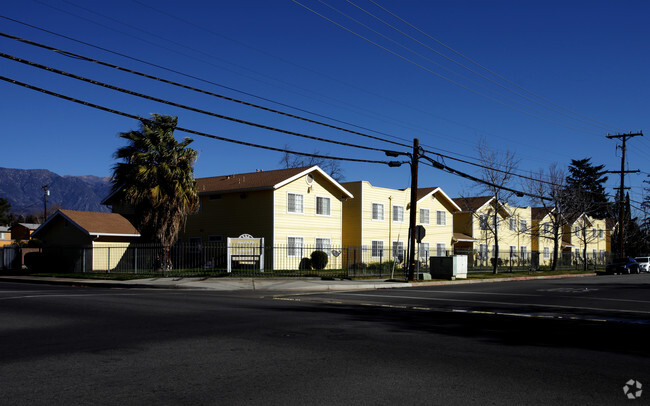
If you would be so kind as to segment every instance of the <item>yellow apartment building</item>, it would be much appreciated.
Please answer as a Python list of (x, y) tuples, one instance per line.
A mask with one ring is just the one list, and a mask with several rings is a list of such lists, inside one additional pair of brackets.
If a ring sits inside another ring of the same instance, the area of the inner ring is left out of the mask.
[[(343, 244), (346, 249), (347, 260), (352, 263), (377, 263), (395, 259), (404, 261), (408, 247), (411, 189), (394, 189), (375, 186), (366, 181), (344, 182), (343, 186), (356, 197), (343, 203)], [(416, 224), (424, 227), (426, 234), (416, 248), (417, 258), (426, 262), (429, 256), (444, 256), (449, 254), (453, 244), (453, 214), (460, 209), (444, 192), (440, 187), (418, 188)]]
[[(475, 265), (490, 266), (490, 259), (495, 257), (496, 246), (495, 241), (495, 233), (498, 239), (499, 255), (502, 264), (520, 264), (530, 260), (530, 252), (533, 248), (531, 229), (532, 225), (531, 207), (514, 207), (502, 202), (496, 202), (494, 196), (480, 196), (455, 198), (454, 202), (462, 209), (454, 215), (454, 225), (455, 251), (460, 254), (464, 253), (473, 258)], [(494, 218), (495, 210), (497, 218), (496, 224)]]
[(197, 246), (209, 243), (226, 242), (228, 238), (247, 236), (264, 239), (264, 246), (273, 248), (267, 249), (264, 263), (274, 269), (296, 269), (301, 259), (309, 256), (315, 250), (325, 251), (330, 257), (328, 267), (341, 267), (340, 260), (337, 256), (342, 244), (343, 201), (353, 200), (354, 195), (317, 166), (304, 167), (202, 178), (197, 178), (200, 206), (198, 213), (190, 215), (180, 233), (181, 242)]

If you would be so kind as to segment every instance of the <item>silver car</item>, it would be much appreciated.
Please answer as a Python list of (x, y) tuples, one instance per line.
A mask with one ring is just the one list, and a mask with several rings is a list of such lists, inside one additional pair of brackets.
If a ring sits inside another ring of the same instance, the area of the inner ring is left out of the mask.
[(650, 272), (650, 257), (637, 257), (636, 260), (639, 264), (639, 270), (642, 272), (646, 272), (646, 273)]

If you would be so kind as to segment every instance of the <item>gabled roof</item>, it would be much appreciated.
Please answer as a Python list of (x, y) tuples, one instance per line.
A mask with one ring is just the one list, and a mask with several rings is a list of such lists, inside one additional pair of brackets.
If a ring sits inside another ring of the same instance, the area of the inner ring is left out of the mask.
[[(456, 204), (465, 212), (476, 212), (480, 211), (487, 205), (492, 202), (496, 198), (493, 196), (481, 196), (479, 197), (462, 197), (453, 199)], [(499, 207), (509, 216), (513, 215), (511, 212), (503, 203), (499, 202)]]
[(548, 215), (555, 211), (555, 208), (549, 207), (532, 207), (531, 210), (531, 216), (533, 220), (541, 220), (547, 216)]
[(438, 193), (442, 194), (446, 200), (448, 200), (454, 207), (458, 211), (462, 211), (461, 207), (452, 199), (439, 187), (433, 187), (429, 188), (418, 188), (417, 193), (417, 201), (418, 203), (431, 195)]
[(593, 226), (593, 223), (589, 216), (585, 213), (584, 213), (576, 212), (578, 213), (573, 213), (566, 216), (564, 217), (567, 219), (567, 223), (570, 225), (574, 224), (579, 220), (584, 217), (589, 224)]
[(66, 210), (60, 209), (33, 233), (35, 237), (50, 223), (57, 217), (62, 217), (86, 234), (96, 236), (110, 236), (139, 237), (140, 233), (135, 228), (128, 220), (118, 213), (93, 212)]
[(456, 204), (460, 207), (462, 211), (473, 211), (471, 212), (477, 211), (488, 203), (494, 199), (494, 196), (483, 196), (479, 197), (462, 197), (453, 199)]
[(352, 199), (353, 195), (321, 169), (317, 166), (294, 168), (229, 175), (203, 178), (196, 179), (199, 194), (208, 194), (258, 190), (277, 189), (291, 182), (312, 172), (317, 172), (324, 177), (348, 197)]

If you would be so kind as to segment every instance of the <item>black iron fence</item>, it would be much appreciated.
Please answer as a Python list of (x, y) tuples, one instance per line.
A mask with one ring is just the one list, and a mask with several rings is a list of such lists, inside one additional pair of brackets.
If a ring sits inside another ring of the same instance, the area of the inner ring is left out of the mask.
[[(25, 264), (30, 270), (46, 272), (95, 273), (127, 274), (149, 276), (275, 276), (299, 277), (312, 276), (339, 278), (373, 277), (380, 278), (402, 278), (405, 273), (405, 251), (400, 246), (394, 250), (365, 247), (297, 246), (286, 245), (258, 247), (251, 247), (245, 250), (229, 248), (227, 243), (208, 243), (204, 244), (178, 244), (171, 247), (148, 244), (107, 244), (103, 246), (42, 248), (42, 252), (25, 256)], [(535, 271), (550, 268), (552, 256), (534, 251), (500, 253), (496, 258), (491, 254), (474, 250), (436, 251), (421, 250), (416, 252), (417, 269), (425, 273), (429, 268), (429, 256), (467, 255), (468, 273), (492, 271), (495, 261), (500, 272)], [(563, 252), (558, 254), (557, 269), (583, 269), (585, 260), (574, 252)], [(609, 262), (609, 254), (601, 252), (596, 254), (588, 254), (586, 260), (588, 270), (602, 268)], [(12, 249), (11, 254), (5, 250), (1, 267), (7, 268), (15, 265), (15, 257), (21, 255)], [(9, 254), (13, 265), (7, 265)]]

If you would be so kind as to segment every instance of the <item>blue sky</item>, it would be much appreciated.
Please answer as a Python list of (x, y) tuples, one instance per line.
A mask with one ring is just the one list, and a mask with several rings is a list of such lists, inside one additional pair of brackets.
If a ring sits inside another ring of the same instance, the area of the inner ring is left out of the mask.
[[(606, 134), (650, 129), (650, 98), (650, 29), (646, 21), (650, 8), (648, 1), (450, 1), (337, 0), (137, 1), (26, 0), (4, 4), (0, 15), (22, 23), (0, 18), (1, 32), (246, 101), (409, 145), (417, 137), (426, 150), (476, 162), (478, 141), (483, 138), (494, 151), (512, 151), (520, 161), (518, 173), (525, 174), (556, 163), (566, 169), (571, 159), (589, 158), (611, 170), (620, 170), (620, 152)], [(47, 169), (60, 174), (110, 176), (114, 152), (122, 143), (117, 134), (138, 127), (136, 120), (104, 112), (0, 81), (0, 116), (3, 122), (1, 167)], [(237, 140), (300, 151), (371, 160), (389, 160), (382, 153), (304, 139), (223, 120), (106, 89), (0, 58), (2, 76), (135, 115), (168, 114), (179, 116), (179, 126)], [(408, 152), (408, 148), (315, 125), (163, 84), (0, 37), (1, 52), (135, 91), (224, 115), (328, 139), (377, 148)], [(194, 171), (198, 177), (280, 168), (281, 154), (192, 135), (199, 157)], [(341, 162), (346, 181), (367, 180), (377, 186), (402, 188), (410, 186), (408, 165), (396, 169), (380, 164)], [(633, 201), (640, 202), (648, 171), (649, 135), (628, 140), (628, 168), (643, 171), (625, 178)], [(440, 186), (451, 196), (481, 194), (470, 181), (421, 165), (420, 186)], [(445, 158), (448, 166), (477, 176), (477, 168)], [(612, 194), (620, 179), (612, 174), (607, 185)], [(185, 75), (116, 55), (124, 54)], [(96, 45), (91, 47), (62, 36)], [(515, 180), (511, 187), (522, 188)]]

